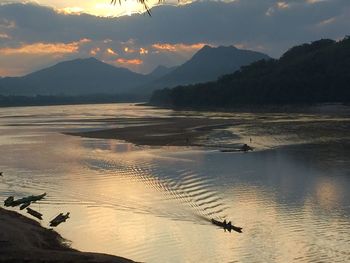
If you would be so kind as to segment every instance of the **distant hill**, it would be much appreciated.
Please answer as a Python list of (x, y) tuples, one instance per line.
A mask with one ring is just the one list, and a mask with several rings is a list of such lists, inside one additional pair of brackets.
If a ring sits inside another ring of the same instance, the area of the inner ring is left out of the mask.
[(153, 71), (147, 75), (150, 80), (155, 80), (160, 78), (166, 75), (177, 68), (176, 66), (174, 67), (168, 67), (160, 65), (153, 70)]
[(55, 65), (32, 73), (22, 77), (10, 77), (0, 78), (0, 95), (7, 96), (33, 96), (37, 95), (46, 96), (84, 96), (94, 94), (132, 94), (136, 95), (149, 96), (155, 88), (172, 86), (180, 84), (203, 82), (210, 80), (214, 80), (218, 77), (224, 74), (233, 72), (242, 66), (260, 59), (268, 59), (266, 55), (256, 52), (244, 50), (240, 50), (232, 46), (213, 48), (206, 45), (194, 55), (189, 61), (178, 67), (171, 67), (159, 66), (153, 70), (150, 74), (146, 75), (136, 73), (124, 68), (119, 68), (102, 62), (94, 58), (78, 59), (61, 62)]
[(165, 89), (154, 92), (150, 104), (178, 107), (233, 107), (239, 104), (274, 104), (297, 103), (340, 102), (350, 102), (350, 36), (341, 41), (337, 42), (329, 39), (325, 39), (294, 47), (289, 50), (279, 60), (262, 60), (242, 68), (234, 73), (222, 77), (217, 81), (194, 85), (177, 87), (173, 89)]
[(100, 94), (111, 94), (130, 93), (130, 89), (144, 83), (148, 78), (144, 75), (136, 73), (124, 68), (118, 68), (100, 61), (94, 58), (89, 58), (85, 59), (78, 59), (62, 62), (50, 67), (27, 75), (23, 77), (9, 77), (0, 79), (0, 95), (14, 95), (31, 96), (39, 94), (42, 95), (77, 95)]
[(220, 76), (225, 74), (232, 73), (240, 68), (240, 67), (262, 59), (270, 59), (267, 55), (257, 52), (238, 49), (233, 46), (223, 47), (225, 46), (215, 47), (205, 46), (197, 52), (192, 58), (166, 75), (151, 83), (150, 89), (173, 87), (179, 85), (198, 83), (215, 80)]

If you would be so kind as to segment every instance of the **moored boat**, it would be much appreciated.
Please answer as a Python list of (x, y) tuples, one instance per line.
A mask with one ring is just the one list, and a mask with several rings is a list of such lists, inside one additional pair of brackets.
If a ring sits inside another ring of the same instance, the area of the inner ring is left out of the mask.
[(33, 216), (39, 219), (40, 220), (42, 220), (42, 216), (44, 216), (42, 214), (30, 208), (26, 208), (27, 212), (28, 213)]
[(50, 221), (50, 225), (51, 227), (55, 227), (59, 225), (61, 223), (66, 221), (69, 217), (70, 213), (69, 212), (64, 215), (65, 214), (61, 213), (54, 218), (54, 219)]
[(25, 204), (38, 201), (42, 199), (46, 196), (46, 193), (44, 193), (40, 195), (33, 195), (26, 197), (15, 200), (13, 196), (8, 197), (4, 202), (4, 205), (8, 207), (10, 206), (13, 207), (23, 204)]

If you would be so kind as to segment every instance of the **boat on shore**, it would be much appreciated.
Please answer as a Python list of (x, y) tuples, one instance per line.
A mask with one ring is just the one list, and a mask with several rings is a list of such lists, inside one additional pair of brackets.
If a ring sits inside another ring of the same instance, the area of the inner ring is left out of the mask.
[(35, 217), (40, 220), (42, 220), (42, 216), (43, 216), (42, 214), (30, 208), (26, 208), (28, 214), (29, 214)]
[(38, 201), (42, 199), (46, 196), (46, 193), (44, 193), (40, 195), (33, 195), (26, 197), (15, 200), (13, 196), (8, 197), (4, 202), (4, 206), (9, 207), (13, 207), (24, 204), (28, 204), (29, 203), (28, 207), (30, 204), (30, 203)]
[(61, 213), (54, 218), (54, 219), (50, 221), (50, 225), (51, 227), (55, 227), (62, 223), (63, 222), (65, 222), (69, 217), (70, 213), (69, 212), (64, 215), (65, 214)]

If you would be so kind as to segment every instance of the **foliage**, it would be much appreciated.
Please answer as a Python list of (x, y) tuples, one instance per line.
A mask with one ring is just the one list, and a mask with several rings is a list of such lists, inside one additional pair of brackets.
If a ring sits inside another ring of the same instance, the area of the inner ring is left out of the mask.
[[(151, 16), (151, 12), (149, 6), (147, 4), (147, 0), (137, 0), (137, 2), (142, 4), (145, 8), (145, 9), (147, 12), (149, 16)], [(121, 1), (123, 0), (111, 0), (111, 4), (113, 5), (117, 4), (118, 1), (121, 6)], [(159, 0), (159, 3), (163, 2), (161, 1), (163, 0)], [(128, 0), (124, 0), (126, 1)]]
[(133, 94), (92, 94), (88, 95), (74, 96), (54, 95), (48, 96), (44, 95), (30, 96), (6, 96), (0, 95), (0, 107), (25, 106), (64, 105), (85, 104), (113, 103), (122, 102), (143, 102), (145, 99), (145, 97), (141, 95), (137, 96)]
[(338, 42), (326, 38), (309, 44), (305, 44), (291, 48), (279, 60), (262, 60), (243, 67), (235, 73), (223, 76), (215, 82), (211, 82), (160, 90), (154, 92), (151, 99), (151, 104), (178, 107), (234, 107), (238, 105), (257, 104), (280, 104), (336, 102), (350, 102), (350, 38), (347, 37)]

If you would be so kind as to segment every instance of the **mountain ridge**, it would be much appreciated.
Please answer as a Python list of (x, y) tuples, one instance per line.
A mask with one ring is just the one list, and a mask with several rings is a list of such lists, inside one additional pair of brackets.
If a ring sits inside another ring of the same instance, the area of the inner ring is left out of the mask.
[(131, 71), (125, 68), (119, 68), (100, 61), (95, 58), (91, 57), (89, 58), (81, 58), (60, 62), (50, 67), (42, 69), (21, 77), (7, 77), (0, 80), (0, 86), (2, 86), (0, 93), (3, 95), (53, 95), (75, 95), (99, 93), (125, 93), (131, 88), (142, 83), (146, 78), (145, 76)]
[(346, 37), (338, 42), (330, 39), (323, 39), (293, 47), (283, 54), (280, 59), (262, 60), (243, 67), (234, 73), (220, 77), (217, 81), (200, 84), (175, 87), (177, 88), (159, 90), (154, 92), (150, 101), (152, 105), (186, 108), (227, 108), (244, 105), (278, 104), (340, 103), (350, 103), (350, 89), (348, 85), (350, 81), (350, 37)]
[(37, 95), (52, 96), (81, 96), (95, 94), (130, 94), (150, 96), (154, 89), (177, 85), (181, 83), (187, 84), (214, 80), (218, 77), (224, 74), (233, 72), (242, 66), (261, 59), (269, 59), (267, 55), (258, 52), (238, 49), (232, 46), (225, 47), (223, 46), (215, 47), (205, 46), (193, 55), (193, 57), (181, 65), (176, 67), (157, 66), (151, 73), (145, 75), (133, 72), (128, 69), (111, 65), (103, 62), (93, 57), (87, 58), (81, 58), (60, 62), (54, 65), (31, 73), (20, 77), (7, 77), (0, 79), (0, 95), (7, 96), (33, 96)]
[(155, 68), (148, 74), (146, 75), (151, 79), (157, 79), (162, 77), (172, 71), (176, 69), (177, 67), (178, 66), (168, 67), (167, 67), (163, 65), (159, 65)]
[(166, 75), (152, 83), (156, 88), (173, 87), (179, 85), (199, 83), (216, 80), (219, 77), (226, 74), (231, 73), (237, 70), (241, 67), (262, 59), (270, 59), (270, 57), (265, 54), (259, 52), (241, 49), (239, 49), (233, 46), (224, 46), (212, 47), (206, 44), (187, 61)]

